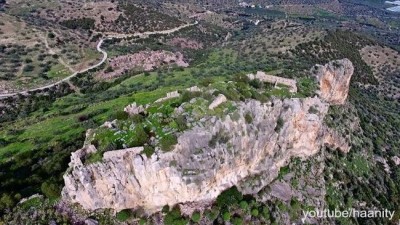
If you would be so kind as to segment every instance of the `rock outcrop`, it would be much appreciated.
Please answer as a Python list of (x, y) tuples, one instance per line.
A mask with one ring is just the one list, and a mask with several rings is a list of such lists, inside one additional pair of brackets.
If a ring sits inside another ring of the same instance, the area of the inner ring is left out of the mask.
[(223, 94), (219, 94), (217, 98), (209, 105), (209, 109), (212, 110), (217, 107), (223, 103), (227, 101), (227, 99)]
[(124, 108), (124, 111), (130, 115), (131, 116), (136, 115), (142, 113), (146, 112), (145, 111), (144, 107), (142, 105), (138, 106), (136, 103), (136, 102), (133, 103)]
[(319, 82), (320, 86), (320, 97), (331, 104), (337, 105), (339, 104), (343, 104), (347, 98), (350, 82), (351, 76), (353, 75), (354, 69), (353, 65), (351, 61), (347, 59), (343, 59), (330, 62), (324, 66), (318, 64), (315, 69), (315, 73)]
[(155, 101), (156, 103), (161, 102), (174, 98), (180, 97), (180, 93), (177, 91), (172, 91), (174, 92), (170, 92), (165, 95), (167, 96), (159, 99), (158, 99)]
[[(74, 203), (79, 203), (86, 209), (93, 210), (101, 208), (111, 208), (115, 210), (120, 210), (128, 208), (140, 208), (149, 213), (156, 212), (166, 205), (172, 206), (179, 203), (210, 203), (224, 190), (237, 184), (244, 193), (250, 194), (259, 191), (241, 188), (240, 183), (248, 177), (260, 174), (266, 175), (265, 183), (267, 184), (277, 177), (279, 169), (283, 166), (293, 157), (299, 157), (305, 159), (315, 154), (325, 145), (347, 152), (350, 148), (340, 136), (330, 131), (323, 123), (324, 118), (328, 111), (329, 103), (318, 97), (310, 98), (275, 99), (268, 103), (264, 103), (254, 100), (236, 103), (235, 117), (231, 113), (221, 118), (212, 115), (202, 119), (201, 124), (181, 133), (178, 138), (178, 143), (172, 151), (154, 154), (149, 158), (141, 154), (142, 148), (120, 150), (105, 153), (102, 162), (86, 165), (82, 162), (85, 155), (96, 151), (95, 146), (89, 145), (72, 154), (70, 168), (64, 176), (65, 184), (62, 194), (64, 199)], [(332, 81), (332, 88), (346, 87), (346, 79)], [(333, 78), (343, 77), (346, 73), (331, 71), (330, 74), (339, 74)], [(275, 193), (283, 198), (289, 197), (279, 192)], [(342, 100), (331, 95), (331, 99), (337, 101)], [(347, 96), (347, 90), (343, 90), (342, 96)], [(327, 89), (323, 91), (334, 92)]]

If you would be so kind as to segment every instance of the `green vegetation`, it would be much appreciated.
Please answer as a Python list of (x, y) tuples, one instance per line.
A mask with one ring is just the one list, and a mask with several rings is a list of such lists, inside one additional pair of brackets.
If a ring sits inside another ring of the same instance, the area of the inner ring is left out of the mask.
[(164, 224), (167, 225), (185, 225), (189, 223), (189, 219), (182, 217), (179, 207), (175, 207), (170, 211), (168, 212), (164, 218)]
[(55, 199), (60, 197), (61, 188), (57, 183), (55, 180), (49, 180), (42, 183), (41, 188), (42, 193), (44, 193), (46, 197), (47, 197), (50, 199)]
[(284, 124), (284, 121), (280, 116), (277, 121), (277, 124), (275, 128), (275, 132), (278, 132), (279, 133), (282, 128)]
[(197, 211), (195, 211), (192, 215), (191, 219), (194, 223), (198, 223), (201, 219), (201, 213)]
[(160, 145), (162, 150), (166, 152), (172, 150), (175, 144), (176, 145), (178, 142), (177, 137), (174, 135), (165, 135), (160, 141)]
[(300, 78), (297, 83), (299, 91), (299, 94), (303, 95), (305, 97), (313, 97), (318, 89), (318, 85), (315, 79), (313, 78), (303, 77), (305, 78)]
[(231, 216), (230, 212), (224, 212), (222, 216), (223, 220), (227, 222), (230, 221), (231, 217)]
[(290, 172), (289, 166), (283, 166), (285, 167), (281, 167), (279, 171), (278, 178), (280, 180), (286, 175)]
[[(126, 17), (120, 16), (117, 21), (117, 26), (125, 28), (127, 32), (131, 29), (135, 31), (139, 30), (144, 31), (165, 30), (177, 27), (182, 23), (176, 18), (159, 12), (148, 8), (144, 9), (135, 5), (131, 4), (124, 4), (121, 5)], [(162, 24), (162, 26), (159, 25)]]
[(254, 217), (258, 217), (259, 215), (259, 210), (256, 208), (255, 208), (251, 210), (251, 215)]
[(246, 123), (251, 124), (253, 120), (253, 119), (250, 113), (246, 113), (245, 115), (245, 119)]
[[(372, 205), (377, 208), (384, 207), (388, 209), (397, 210), (399, 195), (398, 188), (400, 184), (398, 180), (398, 170), (393, 165), (390, 158), (395, 155), (397, 155), (400, 144), (398, 136), (399, 132), (399, 115), (395, 112), (400, 110), (400, 106), (397, 102), (381, 97), (379, 92), (374, 84), (367, 88), (356, 85), (352, 85), (349, 98), (352, 106), (347, 106), (346, 108), (334, 107), (330, 107), (329, 114), (326, 118), (326, 122), (330, 127), (347, 136), (348, 140), (352, 145), (351, 151), (345, 155), (334, 149), (330, 150), (326, 162), (327, 168), (325, 172), (326, 176), (327, 190), (326, 200), (328, 204), (329, 208), (348, 208), (355, 207), (356, 202), (365, 202)], [(375, 159), (377, 156), (387, 160), (388, 165), (396, 171), (390, 175), (385, 171), (385, 165)], [(359, 130), (352, 128), (352, 123), (359, 118), (360, 124)], [(386, 222), (381, 218), (375, 218), (370, 220), (377, 224)], [(366, 220), (358, 218), (357, 223), (366, 223)], [(349, 223), (352, 221), (342, 219), (341, 223)], [(339, 187), (334, 184), (340, 183)], [(360, 132), (361, 128), (364, 132)]]
[(243, 196), (238, 190), (235, 186), (231, 188), (226, 190), (219, 195), (216, 200), (216, 203), (218, 207), (222, 208), (226, 207), (228, 208), (234, 205), (237, 205), (243, 198)]
[[(225, 115), (235, 112), (236, 108), (234, 102), (229, 101), (212, 110), (208, 109), (210, 102), (220, 93), (224, 93), (230, 99), (234, 101), (238, 101), (250, 98), (266, 101), (270, 95), (270, 89), (274, 90), (270, 85), (259, 82), (250, 81), (246, 76), (236, 78), (237, 82), (219, 82), (211, 83), (209, 87), (203, 89), (215, 88), (216, 90), (211, 94), (206, 91), (200, 92), (190, 92), (186, 90), (178, 91), (182, 94), (178, 97), (161, 102), (150, 104), (145, 113), (129, 117), (126, 113), (118, 112), (113, 114), (114, 118), (119, 116), (120, 120), (111, 129), (103, 127), (95, 130), (95, 134), (91, 143), (97, 147), (98, 151), (90, 155), (84, 162), (89, 163), (100, 162), (104, 152), (119, 149), (133, 147), (145, 146), (144, 152), (148, 158), (153, 154), (158, 147), (163, 151), (171, 151), (178, 142), (176, 133), (189, 129), (192, 125), (187, 121), (186, 117), (190, 117), (199, 120), (207, 116), (217, 116), (222, 118)], [(212, 137), (210, 144), (211, 148), (218, 143), (225, 143), (229, 140), (229, 136), (222, 132)], [(177, 107), (181, 107), (187, 115), (185, 116), (173, 113)], [(247, 123), (251, 124), (253, 119), (249, 112), (244, 116)], [(158, 140), (158, 144), (150, 143), (150, 137), (154, 137)], [(87, 117), (78, 117), (79, 120), (85, 121)], [(136, 79), (142, 79), (142, 76), (136, 76)], [(151, 73), (148, 77), (152, 77)]]
[[(377, 80), (373, 75), (371, 68), (362, 59), (359, 50), (368, 45), (375, 45), (374, 41), (362, 35), (347, 31), (336, 30), (328, 32), (323, 41), (317, 41), (301, 44), (293, 51), (299, 58), (303, 62), (311, 67), (316, 64), (324, 64), (333, 59), (337, 59), (348, 58), (354, 64), (355, 70), (352, 79), (353, 82), (360, 82), (364, 83), (377, 84)], [(301, 81), (304, 85), (305, 80)]]
[[(212, 207), (207, 209), (203, 213), (205, 217), (201, 217), (201, 212), (195, 211), (192, 215), (191, 219), (193, 223), (220, 224), (226, 223), (228, 222), (234, 224), (270, 224), (278, 219), (273, 217), (274, 213), (283, 213), (288, 212), (293, 220), (300, 219), (302, 215), (300, 211), (306, 208), (305, 206), (295, 199), (291, 199), (290, 203), (285, 203), (278, 200), (263, 202), (256, 201), (252, 196), (243, 195), (238, 190), (235, 186), (224, 191), (220, 194)], [(164, 221), (168, 221), (168, 224), (184, 224), (188, 223), (188, 220), (180, 214), (179, 207), (174, 207), (174, 209), (170, 211), (167, 209), (162, 211), (167, 212), (164, 218)]]
[[(12, 88), (29, 87), (47, 82), (49, 79), (63, 77), (67, 76), (63, 67), (57, 60), (57, 55), (48, 54), (45, 50), (43, 46), (26, 46), (18, 44), (0, 44), (0, 65), (1, 63), (0, 72), (0, 81), (6, 82), (8, 91), (12, 89)], [(26, 81), (27, 77), (29, 77), (29, 82)]]
[(124, 210), (123, 210), (117, 213), (116, 216), (116, 217), (119, 221), (124, 222), (132, 218), (133, 217), (133, 213), (132, 210), (126, 209)]
[(145, 147), (144, 145), (144, 148), (143, 153), (149, 158), (153, 155), (155, 151), (154, 147), (146, 145)]

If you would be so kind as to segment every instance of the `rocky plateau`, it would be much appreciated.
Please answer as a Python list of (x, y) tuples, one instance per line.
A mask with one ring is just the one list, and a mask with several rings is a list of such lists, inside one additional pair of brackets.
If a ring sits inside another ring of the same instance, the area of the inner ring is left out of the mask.
[(265, 104), (254, 99), (235, 103), (236, 111), (221, 118), (214, 116), (204, 117), (198, 125), (178, 134), (178, 142), (172, 151), (166, 152), (158, 151), (149, 158), (142, 154), (143, 147), (116, 150), (104, 153), (102, 162), (85, 164), (83, 159), (86, 155), (97, 151), (95, 146), (89, 144), (72, 154), (68, 170), (64, 176), (65, 186), (62, 193), (64, 201), (78, 203), (88, 210), (109, 208), (118, 211), (124, 209), (142, 209), (149, 214), (161, 210), (163, 206), (190, 203), (212, 203), (219, 194), (226, 189), (236, 185), (243, 193), (250, 194), (258, 193), (259, 189), (244, 188), (242, 180), (261, 173), (265, 178), (264, 185), (271, 183), (278, 175), (279, 169), (284, 166), (294, 157), (305, 159), (314, 155), (325, 145), (348, 152), (350, 147), (341, 135), (329, 129), (323, 122), (331, 104), (342, 104), (346, 101), (350, 80), (354, 70), (351, 61), (345, 59), (335, 61), (323, 66), (317, 66), (317, 77), (320, 84), (319, 96), (305, 98), (273, 99)]

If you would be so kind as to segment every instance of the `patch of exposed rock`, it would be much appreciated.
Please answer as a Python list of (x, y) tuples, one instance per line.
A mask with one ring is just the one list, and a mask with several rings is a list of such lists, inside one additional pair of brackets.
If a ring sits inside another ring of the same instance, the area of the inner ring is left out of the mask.
[(155, 101), (156, 103), (168, 100), (169, 99), (180, 97), (180, 95), (178, 91), (175, 91), (167, 93), (166, 97), (165, 97), (158, 99)]
[(109, 72), (102, 72), (99, 77), (108, 79), (120, 76), (126, 71), (131, 69), (135, 69), (147, 71), (150, 71), (161, 66), (165, 64), (174, 64), (179, 67), (186, 67), (190, 65), (185, 62), (182, 53), (179, 52), (175, 53), (167, 51), (163, 51), (143, 51), (133, 54), (126, 55), (115, 57), (109, 60), (109, 64), (113, 70)]
[(353, 65), (351, 61), (347, 59), (343, 59), (330, 62), (324, 66), (320, 65), (317, 65), (314, 71), (316, 75), (320, 85), (320, 97), (331, 104), (337, 105), (339, 104), (343, 104), (347, 98), (351, 77), (354, 71)]
[(209, 109), (212, 110), (217, 107), (223, 103), (227, 101), (227, 99), (223, 94), (219, 94), (215, 100), (209, 105)]
[[(267, 103), (251, 100), (236, 103), (236, 116), (228, 115), (223, 118), (212, 116), (204, 118), (200, 124), (180, 134), (178, 138), (178, 144), (169, 152), (154, 154), (150, 159), (141, 154), (141, 148), (120, 150), (105, 153), (102, 162), (85, 165), (82, 161), (87, 153), (96, 151), (95, 147), (91, 145), (86, 146), (71, 155), (70, 168), (64, 176), (65, 186), (62, 192), (63, 199), (75, 203), (81, 204), (85, 209), (92, 210), (103, 208), (111, 208), (115, 210), (120, 210), (128, 208), (141, 208), (150, 213), (158, 211), (165, 205), (172, 206), (179, 203), (210, 203), (224, 190), (237, 184), (245, 194), (255, 194), (258, 190), (240, 187), (240, 183), (249, 177), (262, 173), (264, 177), (263, 183), (267, 184), (271, 182), (277, 177), (279, 169), (286, 164), (293, 157), (307, 158), (318, 153), (322, 146), (327, 145), (347, 152), (350, 148), (341, 137), (328, 129), (323, 122), (330, 104), (318, 97), (310, 98), (275, 99)], [(346, 87), (346, 79), (331, 80), (335, 85), (331, 88)], [(282, 192), (276, 191), (276, 195), (286, 199), (288, 191)], [(331, 70), (331, 74), (346, 74)], [(348, 90), (344, 90), (341, 96), (347, 96)], [(345, 100), (330, 97), (340, 102)], [(338, 78), (344, 76), (332, 76)], [(327, 89), (323, 91), (333, 92)], [(252, 117), (250, 123), (248, 117)]]
[(141, 113), (144, 113), (145, 111), (144, 107), (141, 105), (138, 106), (136, 103), (136, 102), (133, 103), (124, 108), (124, 111), (130, 115), (130, 116), (137, 115)]
[[(157, 99), (155, 102), (156, 103), (162, 102), (167, 100), (180, 97), (181, 95), (178, 91), (175, 91), (167, 93), (165, 97)], [(189, 88), (187, 88), (186, 91), (193, 92), (201, 92), (201, 89), (199, 87), (195, 86)]]

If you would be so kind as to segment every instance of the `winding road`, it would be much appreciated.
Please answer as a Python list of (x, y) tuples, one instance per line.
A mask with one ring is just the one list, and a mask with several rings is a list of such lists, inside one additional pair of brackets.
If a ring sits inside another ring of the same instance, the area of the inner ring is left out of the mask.
[(101, 60), (95, 65), (89, 67), (79, 71), (74, 72), (74, 73), (67, 77), (63, 78), (63, 79), (51, 84), (44, 86), (24, 91), (4, 94), (0, 94), (0, 98), (4, 98), (14, 96), (20, 94), (28, 94), (28, 92), (43, 90), (47, 88), (50, 88), (62, 83), (68, 81), (79, 74), (84, 73), (88, 71), (96, 68), (100, 66), (107, 60), (108, 56), (107, 52), (102, 49), (101, 47), (105, 40), (118, 39), (132, 37), (139, 37), (141, 38), (149, 35), (156, 34), (170, 34), (178, 31), (184, 28), (198, 24), (197, 20), (196, 22), (195, 22), (191, 24), (187, 24), (174, 28), (168, 30), (139, 33), (127, 34), (104, 33), (102, 33), (107, 35), (107, 37), (101, 39), (98, 43), (96, 48), (98, 52), (100, 52), (103, 56)]

